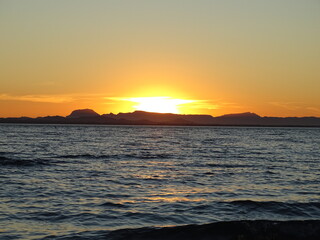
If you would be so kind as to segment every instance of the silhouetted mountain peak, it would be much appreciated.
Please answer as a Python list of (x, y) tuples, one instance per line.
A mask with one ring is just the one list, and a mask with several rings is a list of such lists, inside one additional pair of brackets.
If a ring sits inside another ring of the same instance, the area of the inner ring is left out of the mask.
[(69, 118), (79, 118), (90, 117), (94, 117), (101, 116), (93, 110), (91, 109), (77, 109), (79, 110), (74, 110), (71, 114), (66, 117)]
[(101, 115), (104, 117), (111, 117), (115, 119), (119, 119), (133, 121), (145, 121), (160, 124), (160, 123), (165, 124), (176, 124), (180, 123), (181, 125), (186, 124), (208, 124), (212, 123), (213, 117), (209, 115), (194, 115), (186, 114), (188, 115), (183, 114), (165, 113), (149, 112), (138, 110), (133, 112), (127, 113), (119, 113), (115, 115), (107, 114)]
[[(131, 113), (130, 113), (128, 114), (134, 115), (175, 115), (177, 114), (170, 113), (166, 113), (150, 112), (139, 110), (137, 110), (135, 111)], [(127, 114), (129, 113), (121, 113), (123, 114)]]
[(132, 125), (180, 125), (219, 126), (297, 126), (320, 127), (320, 118), (316, 117), (261, 117), (254, 113), (248, 112), (232, 114), (229, 114), (217, 117), (213, 117), (209, 115), (161, 113), (141, 111), (136, 111), (128, 113), (124, 113), (112, 114), (114, 113), (100, 115), (91, 109), (79, 109), (73, 111), (68, 117), (52, 116), (33, 118), (24, 117), (16, 118), (0, 118), (0, 123), (22, 123), (45, 124), (81, 124)]
[(254, 113), (249, 112), (246, 112), (242, 113), (229, 114), (223, 115), (219, 117), (228, 118), (261, 118), (260, 116)]

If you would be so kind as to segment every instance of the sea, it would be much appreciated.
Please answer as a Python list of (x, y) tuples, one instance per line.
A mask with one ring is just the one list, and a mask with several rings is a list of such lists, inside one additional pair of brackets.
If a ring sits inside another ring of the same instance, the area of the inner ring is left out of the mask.
[(230, 221), (265, 220), (275, 221), (320, 220), (320, 128), (260, 127), (242, 127), (138, 126), (73, 125), (64, 125), (0, 124), (0, 239), (108, 239), (107, 235), (121, 229), (129, 229), (173, 227)]

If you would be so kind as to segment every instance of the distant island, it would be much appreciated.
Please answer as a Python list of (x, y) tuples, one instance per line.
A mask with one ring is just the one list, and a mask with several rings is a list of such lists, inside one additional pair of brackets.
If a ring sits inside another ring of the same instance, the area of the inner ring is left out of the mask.
[(11, 118), (0, 118), (0, 123), (40, 124), (93, 124), (116, 125), (161, 125), (184, 126), (284, 126), (307, 127), (320, 127), (320, 118), (316, 117), (262, 117), (254, 113), (249, 112), (234, 114), (229, 114), (216, 117), (209, 115), (186, 114), (159, 113), (140, 111), (136, 111), (128, 113), (124, 113), (112, 114), (114, 113), (100, 115), (91, 109), (78, 109), (80, 110), (75, 110), (69, 115), (65, 117), (61, 116), (51, 116), (32, 118), (27, 117)]

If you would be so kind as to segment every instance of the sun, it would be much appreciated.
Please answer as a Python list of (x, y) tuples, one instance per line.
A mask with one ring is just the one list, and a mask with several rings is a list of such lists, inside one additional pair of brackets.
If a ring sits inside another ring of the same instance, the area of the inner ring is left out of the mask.
[(147, 112), (168, 113), (172, 113), (179, 114), (179, 105), (180, 105), (193, 102), (193, 100), (176, 99), (169, 97), (141, 97), (139, 98), (130, 98), (129, 100), (132, 102), (137, 103), (137, 105), (133, 106), (135, 110), (147, 111)]

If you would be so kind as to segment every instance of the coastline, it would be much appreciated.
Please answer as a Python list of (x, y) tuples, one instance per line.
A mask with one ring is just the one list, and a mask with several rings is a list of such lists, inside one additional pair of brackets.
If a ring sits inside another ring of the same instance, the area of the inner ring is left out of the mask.
[(33, 118), (27, 117), (18, 117), (0, 118), (0, 123), (34, 124), (76, 124), (111, 125), (136, 125), (159, 126), (233, 126), (256, 127), (320, 127), (320, 117), (262, 117), (254, 113), (247, 112), (238, 114), (229, 114), (216, 117), (209, 115), (177, 114), (136, 111), (131, 113), (107, 114), (100, 115), (92, 110), (90, 109), (82, 109), (80, 110), (76, 110), (66, 117), (60, 116), (50, 116)]
[(216, 222), (207, 224), (195, 225), (188, 225), (168, 227), (150, 227), (123, 229), (112, 231), (89, 231), (61, 236), (54, 236), (54, 235), (43, 238), (44, 239), (91, 239), (126, 240), (202, 240), (286, 240), (318, 240), (320, 236), (320, 220), (299, 220), (281, 221), (259, 220), (244, 220), (240, 221), (234, 221)]

